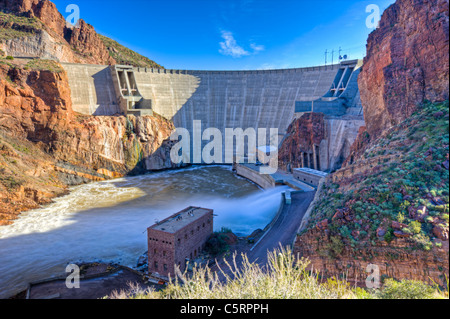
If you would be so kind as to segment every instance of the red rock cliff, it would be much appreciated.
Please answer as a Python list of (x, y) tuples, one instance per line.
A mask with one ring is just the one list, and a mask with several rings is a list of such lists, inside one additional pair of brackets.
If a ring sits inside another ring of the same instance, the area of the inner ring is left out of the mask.
[(290, 162), (292, 168), (302, 167), (302, 161), (303, 153), (313, 154), (313, 146), (318, 146), (325, 137), (326, 133), (324, 119), (324, 115), (321, 113), (308, 113), (299, 118), (294, 120), (287, 129), (287, 136), (282, 145), (279, 152), (279, 167), (285, 169)]
[(410, 116), (424, 100), (435, 101), (442, 101), (448, 99), (449, 95), (448, 87), (449, 81), (449, 3), (445, 0), (399, 0), (384, 11), (379, 27), (369, 35), (367, 43), (367, 53), (362, 71), (359, 77), (359, 84), (367, 129), (368, 133), (373, 137), (378, 136), (382, 131), (399, 123)]
[(18, 66), (12, 67), (0, 63), (0, 202), (0, 225), (9, 223), (21, 212), (49, 202), (54, 197), (65, 193), (68, 185), (72, 185), (122, 176), (126, 174), (157, 170), (173, 167), (169, 155), (172, 142), (167, 140), (174, 128), (171, 122), (157, 115), (140, 117), (128, 116), (83, 116), (72, 111), (70, 93), (67, 76), (62, 68), (58, 71), (25, 70)]
[[(383, 13), (379, 28), (370, 34), (367, 45), (367, 55), (358, 81), (363, 105), (366, 127), (360, 129), (359, 135), (343, 168), (330, 175), (323, 187), (312, 210), (307, 228), (297, 237), (294, 252), (310, 259), (312, 268), (326, 276), (345, 276), (364, 285), (366, 266), (370, 263), (378, 265), (382, 276), (393, 277), (397, 279), (416, 279), (446, 286), (449, 268), (448, 226), (448, 117), (449, 27), (448, 0), (398, 0)], [(428, 104), (426, 100), (443, 103)]]
[(92, 26), (80, 19), (78, 28), (68, 27), (64, 18), (59, 12), (54, 4), (48, 0), (0, 0), (0, 10), (18, 15), (22, 15), (30, 17), (35, 17), (42, 21), (45, 27), (45, 31), (48, 32), (54, 41), (64, 45), (62, 50), (65, 51), (60, 59), (61, 62), (66, 62), (96, 64), (107, 65), (117, 63), (110, 55), (108, 50)]

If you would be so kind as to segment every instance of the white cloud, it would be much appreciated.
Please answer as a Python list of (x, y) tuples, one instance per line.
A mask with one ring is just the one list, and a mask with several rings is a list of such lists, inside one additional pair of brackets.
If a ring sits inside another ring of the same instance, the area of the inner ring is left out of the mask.
[(257, 53), (265, 50), (265, 47), (262, 45), (258, 45), (254, 43), (251, 43), (250, 46), (254, 51), (254, 53)]
[(252, 54), (256, 54), (266, 49), (263, 45), (258, 45), (254, 43), (250, 43), (250, 47), (252, 50), (252, 52), (245, 50), (242, 46), (238, 45), (232, 33), (228, 31), (221, 31), (221, 35), (224, 41), (219, 43), (221, 48), (219, 51), (221, 54), (231, 56), (235, 58), (239, 58), (243, 56), (248, 56)]
[(250, 55), (250, 52), (247, 51), (237, 44), (236, 40), (234, 38), (232, 33), (228, 31), (222, 31), (222, 37), (225, 41), (224, 42), (220, 42), (220, 47), (222, 48), (218, 51), (222, 54), (231, 56), (237, 58)]

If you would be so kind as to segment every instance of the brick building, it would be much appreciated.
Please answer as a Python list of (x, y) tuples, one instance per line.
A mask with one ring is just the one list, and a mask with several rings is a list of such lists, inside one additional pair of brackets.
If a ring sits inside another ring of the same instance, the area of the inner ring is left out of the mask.
[(148, 244), (148, 267), (149, 273), (157, 274), (161, 276), (175, 276), (175, 265), (179, 266), (182, 273), (185, 269), (187, 260), (195, 259), (203, 249), (206, 242), (209, 237), (213, 232), (213, 210), (197, 207), (189, 207), (181, 211), (148, 228), (147, 230)]

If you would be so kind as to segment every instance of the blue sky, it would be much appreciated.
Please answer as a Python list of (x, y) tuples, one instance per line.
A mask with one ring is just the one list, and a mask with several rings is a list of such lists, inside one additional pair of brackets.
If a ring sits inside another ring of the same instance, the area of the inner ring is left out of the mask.
[(382, 12), (395, 0), (380, 0), (358, 1), (342, 0), (338, 1), (320, 0), (313, 1), (295, 0), (130, 0), (110, 0), (106, 1), (82, 0), (52, 0), (64, 16), (69, 16), (65, 8), (70, 4), (77, 4), (80, 9), (80, 17), (93, 26), (97, 31), (146, 56), (167, 68), (174, 69), (219, 70), (230, 70), (288, 68), (322, 65), (325, 63), (325, 50), (328, 50), (328, 64), (332, 61), (331, 51), (335, 50), (333, 61), (337, 61), (339, 46), (350, 59), (361, 58), (365, 55), (365, 46), (368, 34), (373, 30), (366, 27), (366, 19), (371, 14), (366, 12), (366, 7), (371, 4), (377, 4)]

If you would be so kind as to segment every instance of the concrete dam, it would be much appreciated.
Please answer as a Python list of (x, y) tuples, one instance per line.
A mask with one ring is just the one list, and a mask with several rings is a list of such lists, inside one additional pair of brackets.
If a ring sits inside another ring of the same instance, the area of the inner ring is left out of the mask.
[[(203, 130), (210, 127), (219, 129), (224, 136), (225, 128), (266, 128), (277, 128), (279, 133), (279, 142), (281, 142), (289, 125), (295, 117), (307, 112), (322, 112), (331, 120), (328, 134), (329, 139), (320, 150), (322, 158), (320, 170), (328, 170), (334, 168), (333, 157), (339, 157), (328, 153), (341, 152), (344, 147), (328, 146), (331, 140), (335, 145), (336, 136), (350, 135), (350, 140), (355, 138), (360, 125), (364, 125), (356, 80), (360, 70), (361, 61), (353, 60), (333, 65), (292, 69), (243, 71), (199, 71), (137, 68), (126, 66), (105, 66), (61, 63), (68, 73), (74, 111), (91, 115), (106, 115), (123, 114), (146, 115), (155, 112), (171, 120), (177, 128), (186, 128), (192, 134), (194, 121), (201, 121)], [(348, 128), (347, 122), (336, 127), (336, 119), (341, 120), (347, 116), (356, 121), (349, 133), (343, 133), (343, 127)]]

